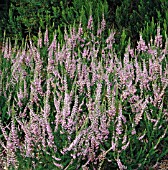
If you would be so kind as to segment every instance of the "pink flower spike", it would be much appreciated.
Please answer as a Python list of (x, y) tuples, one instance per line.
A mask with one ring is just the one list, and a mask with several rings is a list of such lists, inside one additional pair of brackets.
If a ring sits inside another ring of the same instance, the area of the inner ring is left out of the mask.
[(61, 169), (63, 169), (63, 166), (60, 164), (53, 162), (55, 166)]
[(42, 48), (42, 36), (41, 29), (39, 29), (38, 38), (38, 47), (41, 48)]
[(92, 14), (89, 19), (87, 28), (90, 30), (93, 28), (93, 21)]
[(148, 48), (145, 43), (145, 42), (142, 37), (142, 35), (140, 35), (140, 39), (138, 43), (137, 49), (139, 52), (142, 51), (146, 51)]
[(106, 25), (106, 22), (104, 18), (104, 14), (103, 13), (103, 18), (101, 24), (101, 30), (104, 30)]
[(44, 37), (44, 43), (48, 48), (49, 43), (48, 32), (48, 28), (46, 28), (46, 31)]

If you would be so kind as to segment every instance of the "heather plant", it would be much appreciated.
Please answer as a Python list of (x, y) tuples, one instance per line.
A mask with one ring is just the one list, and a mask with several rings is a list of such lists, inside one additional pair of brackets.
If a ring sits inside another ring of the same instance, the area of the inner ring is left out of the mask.
[[(166, 36), (166, 42), (162, 45), (162, 37), (160, 33), (161, 28), (158, 27), (156, 37), (146, 44), (141, 33), (136, 49), (131, 48), (131, 42), (128, 43), (123, 56), (117, 55), (115, 51), (115, 31), (110, 29), (108, 38), (103, 37), (106, 24), (104, 19), (99, 23), (97, 31), (95, 31), (92, 16), (89, 17), (87, 27), (83, 28), (81, 23), (76, 27), (70, 27), (64, 30), (64, 35), (59, 35), (59, 31), (54, 32), (52, 42), (49, 37), (48, 26), (44, 34), (39, 31), (37, 43), (33, 43), (31, 37), (26, 41), (23, 41), (22, 46), (17, 46), (17, 39), (13, 48), (12, 48), (10, 39), (6, 38), (3, 44), (2, 53), (0, 59), (0, 81), (1, 85), (0, 94), (0, 112), (1, 116), (0, 125), (0, 146), (1, 160), (3, 168), (24, 169), (66, 169), (116, 169), (143, 169), (148, 166), (156, 166), (158, 161), (168, 153), (168, 139), (167, 135), (168, 109), (168, 60), (167, 55), (168, 41)], [(61, 42), (59, 37), (62, 36)]]

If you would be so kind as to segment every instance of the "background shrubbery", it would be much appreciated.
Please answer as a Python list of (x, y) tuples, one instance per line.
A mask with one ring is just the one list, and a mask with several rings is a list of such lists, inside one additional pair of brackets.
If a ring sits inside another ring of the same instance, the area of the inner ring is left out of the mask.
[[(30, 33), (35, 40), (40, 26), (43, 32), (45, 30), (46, 24), (51, 32), (59, 27), (63, 33), (65, 26), (71, 25), (75, 23), (78, 24), (80, 19), (85, 27), (91, 13), (93, 17), (96, 31), (97, 23), (101, 20), (103, 12), (107, 25), (106, 30), (113, 27), (116, 31), (115, 39), (119, 43), (122, 38), (120, 37), (125, 37), (123, 41), (127, 41), (129, 36), (131, 39), (131, 43), (134, 47), (139, 37), (139, 32), (142, 31), (143, 33), (143, 38), (149, 42), (150, 38), (156, 34), (155, 30), (158, 22), (162, 28), (162, 34), (164, 39), (164, 32), (167, 31), (168, 15), (168, 0), (159, 0), (155, 1), (151, 0), (143, 1), (145, 0), (102, 0), (82, 0), (69, 0), (71, 1), (63, 0), (53, 0), (47, 1), (40, 0), (36, 1), (32, 0), (21, 0), (23, 1), (10, 0), (9, 5), (9, 12), (6, 11), (2, 18), (0, 22), (1, 26), (0, 31), (2, 36), (5, 29), (7, 34), (7, 35), (14, 39), (16, 35), (20, 42), (24, 36), (24, 38)], [(4, 10), (6, 6), (8, 5), (4, 5)], [(123, 50), (126, 48), (122, 46)], [(2, 42), (3, 35), (1, 39)]]

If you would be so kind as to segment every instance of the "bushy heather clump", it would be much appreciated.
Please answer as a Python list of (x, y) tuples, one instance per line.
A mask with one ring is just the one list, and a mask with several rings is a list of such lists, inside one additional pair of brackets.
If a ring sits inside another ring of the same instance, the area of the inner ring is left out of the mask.
[(53, 41), (49, 42), (47, 29), (44, 36), (39, 32), (38, 44), (33, 44), (31, 40), (21, 47), (11, 47), (10, 40), (5, 41), (0, 61), (0, 112), (1, 116), (0, 127), (0, 145), (1, 161), (4, 167), (14, 167), (14, 169), (24, 169), (28, 168), (41, 169), (104, 169), (116, 168), (123, 169), (132, 169), (143, 168), (147, 165), (153, 165), (168, 152), (167, 134), (168, 112), (168, 60), (167, 55), (168, 41), (162, 47), (162, 38), (159, 27), (155, 39), (153, 39), (146, 45), (141, 35), (136, 49), (131, 49), (130, 44), (126, 48), (124, 56), (117, 56), (113, 47), (115, 41), (114, 37), (115, 33), (112, 30), (107, 39), (102, 38), (105, 25), (105, 20), (102, 21), (96, 35), (93, 34), (93, 20), (91, 15), (87, 29), (85, 33), (80, 23), (78, 29), (73, 28), (65, 30), (63, 42), (58, 42), (57, 37), (59, 35), (54, 34)]

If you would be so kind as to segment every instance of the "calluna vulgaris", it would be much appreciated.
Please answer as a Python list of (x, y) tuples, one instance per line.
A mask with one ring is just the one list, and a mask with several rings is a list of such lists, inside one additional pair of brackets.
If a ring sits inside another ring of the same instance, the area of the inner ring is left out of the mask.
[[(57, 41), (57, 33), (53, 37), (53, 41), (49, 43), (48, 30), (47, 28), (43, 39), (40, 29), (37, 46), (32, 43), (31, 39), (25, 43), (25, 47), (18, 48), (16, 44), (12, 49), (10, 40), (6, 40), (2, 49), (0, 77), (0, 95), (6, 99), (3, 108), (0, 112), (2, 117), (0, 123), (0, 142), (1, 164), (4, 169), (13, 166), (16, 170), (19, 166), (19, 162), (17, 158), (17, 152), (24, 158), (30, 158), (40, 160), (33, 163), (35, 170), (39, 163), (46, 164), (39, 159), (44, 153), (50, 157), (51, 162), (55, 167), (55, 169), (67, 169), (72, 166), (76, 169), (101, 169), (107, 165), (112, 168), (127, 169), (134, 164), (135, 169), (144, 165), (150, 158), (150, 152), (157, 152), (160, 143), (167, 136), (168, 110), (167, 103), (168, 79), (168, 71), (167, 54), (168, 40), (163, 45), (159, 26), (155, 39), (146, 44), (141, 35), (136, 49), (132, 49), (129, 42), (125, 52), (124, 56), (118, 56), (113, 48), (115, 34), (112, 30), (107, 40), (103, 38), (106, 21), (103, 19), (97, 32), (94, 34), (93, 20), (91, 16), (88, 22), (87, 30), (84, 31), (80, 23), (78, 29), (73, 28), (65, 30), (63, 43)], [(133, 158), (139, 152), (140, 162)]]

